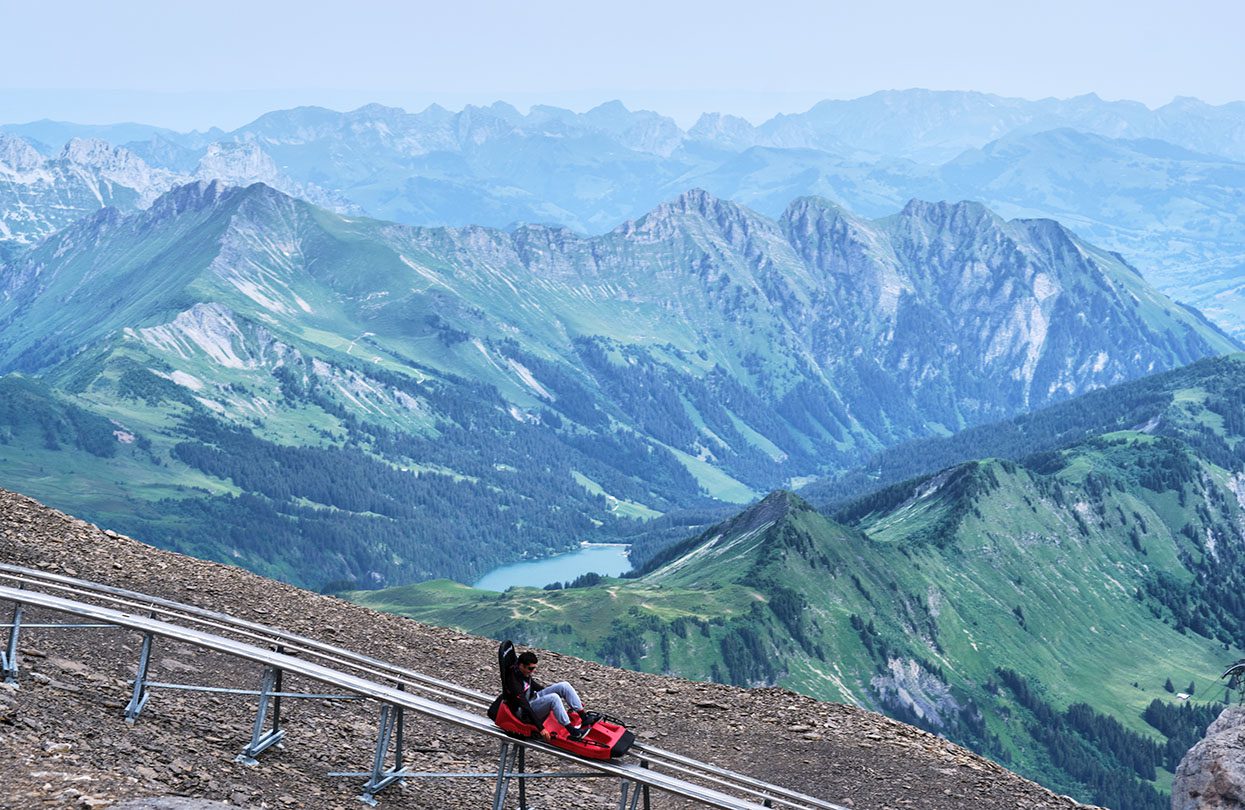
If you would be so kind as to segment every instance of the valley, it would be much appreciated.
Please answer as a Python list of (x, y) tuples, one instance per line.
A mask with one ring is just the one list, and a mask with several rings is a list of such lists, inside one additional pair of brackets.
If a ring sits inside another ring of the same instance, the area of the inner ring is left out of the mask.
[[(1237, 595), (1245, 541), (1245, 501), (1240, 471), (1245, 452), (1245, 357), (1235, 354), (1114, 388), (978, 432), (1011, 438), (1024, 426), (1036, 452), (963, 462), (878, 490), (824, 515), (792, 493), (775, 492), (735, 517), (649, 558), (633, 578), (552, 590), (513, 589), (498, 596), (442, 581), (349, 595), (363, 605), (646, 671), (745, 685), (778, 684), (812, 696), (866, 706), (944, 734), (1078, 799), (1115, 807), (1162, 807), (1175, 764), (1199, 729), (1161, 722), (1165, 714), (1205, 723), (1226, 696), (1218, 672), (1240, 656), (1244, 617)], [(1100, 431), (1061, 442), (1034, 426), (1067, 428), (1071, 412)], [(1183, 706), (1173, 698), (1173, 682), (1196, 696)]]

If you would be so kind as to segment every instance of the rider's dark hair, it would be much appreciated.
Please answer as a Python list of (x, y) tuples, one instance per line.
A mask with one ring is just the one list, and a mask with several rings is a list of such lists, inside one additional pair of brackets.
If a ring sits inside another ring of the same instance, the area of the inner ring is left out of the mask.
[(529, 650), (530, 651), (525, 651), (518, 656), (518, 663), (521, 665), (532, 665), (538, 663), (538, 658), (536, 654)]

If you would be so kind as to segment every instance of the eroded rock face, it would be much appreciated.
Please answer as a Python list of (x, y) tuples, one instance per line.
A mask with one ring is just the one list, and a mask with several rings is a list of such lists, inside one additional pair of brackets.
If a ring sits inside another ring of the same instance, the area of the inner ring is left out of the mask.
[(1206, 737), (1187, 752), (1176, 771), (1172, 792), (1172, 810), (1228, 810), (1245, 809), (1245, 705), (1226, 708), (1207, 730)]

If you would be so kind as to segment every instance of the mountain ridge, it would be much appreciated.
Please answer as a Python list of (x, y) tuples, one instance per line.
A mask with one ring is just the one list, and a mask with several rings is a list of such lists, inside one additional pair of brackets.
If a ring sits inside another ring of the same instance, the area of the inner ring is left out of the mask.
[[(214, 559), (236, 554), (269, 573), (272, 562), (202, 536), (201, 507), (245, 496), (254, 522), (293, 509), (286, 527), (328, 518), (369, 526), (378, 511), (352, 492), (359, 482), (424, 492), (380, 496), (398, 554), (327, 562), (326, 580), (478, 575), (509, 555), (540, 554), (620, 525), (619, 517), (703, 506), (710, 497), (743, 503), (787, 480), (855, 465), (878, 447), (1015, 413), (1093, 387), (1235, 348), (1235, 342), (1168, 302), (1118, 259), (1073, 237), (1055, 223), (1004, 222), (975, 204), (912, 205), (890, 218), (868, 221), (810, 200), (791, 205), (791, 222), (779, 222), (695, 189), (601, 237), (582, 237), (558, 228), (421, 228), (333, 214), (258, 183), (243, 189), (199, 181), (168, 193), (144, 212), (99, 214), (44, 242), (0, 270), (0, 370), (44, 377), (50, 397), (105, 416), (148, 444), (121, 449), (135, 467), (130, 485), (75, 508), (94, 517), (123, 513), (120, 498), (136, 499), (144, 530), (186, 549), (188, 531)], [(409, 547), (418, 524), (402, 502), (445, 487), (484, 499), (516, 487), (524, 518), (512, 523), (494, 506), (490, 550), (459, 565), (431, 547), (431, 534)], [(292, 491), (269, 464), (327, 453), (337, 474), (361, 477), (331, 486), (309, 474)], [(543, 474), (517, 483), (513, 477), (532, 441), (549, 453)], [(193, 510), (174, 525), (152, 517), (137, 489), (174, 499), (164, 511)], [(312, 574), (287, 548), (278, 576)], [(256, 469), (221, 456), (221, 446), (234, 446)], [(541, 527), (562, 526), (579, 536), (540, 537)], [(68, 450), (45, 461), (71, 475)], [(325, 548), (345, 542), (339, 526)], [(192, 489), (167, 491), (169, 477)]]
[[(659, 115), (607, 103), (583, 114), (538, 105), (524, 114), (505, 104), (451, 111), (432, 107), (418, 114), (372, 104), (346, 113), (318, 109), (275, 111), (230, 133), (175, 135), (156, 132), (151, 140), (119, 142), (154, 165), (181, 175), (268, 182), (318, 205), (412, 224), (509, 226), (517, 222), (555, 222), (583, 233), (600, 234), (695, 185), (777, 217), (793, 198), (810, 194), (831, 197), (869, 217), (890, 213), (910, 198), (978, 199), (1008, 217), (1054, 217), (1091, 242), (1119, 251), (1169, 294), (1198, 306), (1231, 332), (1240, 333), (1245, 316), (1236, 305), (1244, 246), (1239, 239), (1237, 189), (1245, 155), (1245, 105), (1210, 106), (1180, 101), (1153, 111), (1137, 103), (1105, 102), (1092, 95), (1066, 100), (1025, 101), (975, 93), (912, 91), (883, 93), (850, 101), (827, 101), (804, 113), (782, 116), (757, 127), (732, 119), (725, 142), (704, 141), (705, 126), (694, 136)], [(11, 222), (1, 252), (13, 254), (62, 223), (52, 199), (28, 197), (22, 203), (41, 223)], [(93, 137), (107, 133), (88, 128), (77, 134)], [(17, 135), (36, 130), (10, 125)], [(85, 196), (83, 206), (104, 204)]]

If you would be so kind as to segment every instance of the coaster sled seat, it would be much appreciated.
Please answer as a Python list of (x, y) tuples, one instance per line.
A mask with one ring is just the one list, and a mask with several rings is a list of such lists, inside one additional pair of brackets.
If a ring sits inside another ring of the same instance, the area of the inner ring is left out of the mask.
[[(567, 729), (549, 713), (538, 727), (535, 718), (517, 716), (527, 712), (522, 706), (517, 714), (506, 702), (503, 693), (495, 699), (488, 709), (488, 716), (496, 725), (512, 735), (527, 738), (538, 737), (541, 727), (551, 735), (549, 742), (556, 747), (586, 758), (604, 760), (624, 756), (634, 742), (634, 734), (615, 718), (586, 710), (581, 713), (567, 709), (572, 724), (586, 724), (591, 727), (581, 740), (571, 740)], [(507, 640), (500, 645), (498, 653), (500, 675), (504, 681), (505, 673), (518, 662), (512, 641)]]

